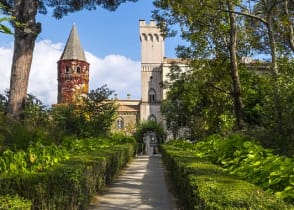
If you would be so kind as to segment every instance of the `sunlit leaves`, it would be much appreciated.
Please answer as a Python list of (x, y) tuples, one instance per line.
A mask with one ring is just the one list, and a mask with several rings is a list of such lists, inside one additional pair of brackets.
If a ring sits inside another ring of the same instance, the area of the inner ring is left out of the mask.
[[(13, 33), (9, 27), (3, 24), (4, 22), (8, 22), (12, 19), (8, 17), (3, 17), (1, 18), (0, 19), (0, 32), (6, 34), (13, 34)], [(0, 9), (1, 11), (1, 6)]]
[(284, 157), (274, 154), (272, 150), (264, 148), (259, 144), (243, 136), (237, 135), (227, 137), (223, 137), (216, 135), (212, 135), (204, 141), (197, 142), (196, 144), (189, 144), (185, 142), (178, 142), (180, 141), (169, 143), (188, 151), (193, 151), (194, 155), (198, 157), (207, 159), (222, 166), (226, 172), (243, 178), (265, 189), (274, 193), (281, 198), (292, 201), (294, 200), (294, 169), (293, 157)]

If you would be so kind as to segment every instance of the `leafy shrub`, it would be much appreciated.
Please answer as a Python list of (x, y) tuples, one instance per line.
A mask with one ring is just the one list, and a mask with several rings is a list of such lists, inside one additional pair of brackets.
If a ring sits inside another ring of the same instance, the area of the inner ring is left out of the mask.
[(177, 197), (184, 209), (192, 210), (195, 209), (257, 209), (255, 210), (264, 209), (294, 209), (292, 206), (285, 204), (282, 200), (277, 198), (273, 195), (264, 191), (260, 188), (226, 173), (218, 166), (210, 163), (203, 159), (195, 156), (195, 153), (191, 150), (185, 148), (188, 144), (184, 142), (184, 148), (179, 148), (172, 145), (162, 145), (162, 151), (163, 159), (167, 167), (169, 176), (172, 182)]
[(209, 160), (219, 164), (227, 171), (231, 174), (241, 177), (265, 189), (275, 193), (279, 197), (284, 199), (294, 201), (294, 163), (293, 158), (279, 156), (274, 154), (272, 150), (264, 148), (259, 144), (242, 136), (234, 135), (225, 138), (218, 136), (213, 136), (202, 142), (195, 144), (194, 149), (197, 156), (206, 158)]
[(154, 121), (146, 121), (141, 123), (137, 126), (136, 131), (134, 134), (134, 136), (139, 143), (143, 143), (143, 137), (145, 133), (151, 131), (151, 132), (155, 132), (157, 135), (159, 143), (163, 143), (164, 140), (166, 135), (164, 130), (162, 126), (158, 123)]
[(111, 140), (113, 141), (117, 143), (117, 144), (130, 143), (136, 143), (136, 139), (134, 137), (125, 135), (121, 133), (114, 133), (113, 135), (112, 133)]
[(30, 210), (32, 205), (31, 202), (16, 195), (15, 196), (7, 195), (3, 195), (5, 196), (0, 196), (0, 209), (3, 210)]
[(67, 150), (71, 148), (70, 153), (70, 158), (52, 166), (40, 171), (35, 171), (32, 173), (5, 173), (0, 176), (0, 196), (8, 193), (13, 194), (18, 194), (23, 197), (32, 201), (32, 209), (44, 210), (51, 209), (87, 209), (87, 206), (93, 194), (102, 190), (105, 184), (110, 182), (118, 172), (129, 160), (135, 153), (136, 144), (120, 144), (110, 139), (95, 139), (91, 138), (86, 140), (67, 139), (62, 148)]
[(44, 170), (60, 162), (61, 161), (69, 158), (69, 153), (63, 148), (57, 146), (53, 144), (46, 146), (39, 142), (29, 145), (27, 151), (21, 150), (14, 152), (8, 149), (4, 151), (0, 158), (0, 173), (12, 173), (17, 174), (24, 173), (39, 172)]
[(183, 142), (172, 142), (170, 144), (192, 152), (197, 157), (203, 158), (217, 164), (221, 165), (225, 171), (233, 175), (236, 175), (273, 193), (280, 198), (293, 202), (294, 200), (294, 162), (293, 158), (279, 156), (274, 154), (272, 150), (264, 148), (259, 144), (257, 142), (240, 135), (234, 135), (227, 137), (223, 137), (216, 135), (214, 135), (207, 138), (206, 140), (198, 142), (195, 144), (190, 144)]

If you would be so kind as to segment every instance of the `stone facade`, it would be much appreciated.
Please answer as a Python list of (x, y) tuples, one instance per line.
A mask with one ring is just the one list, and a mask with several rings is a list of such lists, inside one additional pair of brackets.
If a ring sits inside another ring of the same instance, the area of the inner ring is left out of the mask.
[(118, 107), (117, 112), (117, 117), (114, 124), (114, 129), (123, 131), (126, 133), (130, 134), (134, 132), (137, 124), (138, 123), (140, 122), (140, 105), (141, 101), (139, 100), (134, 100), (130, 99), (124, 100), (120, 100), (116, 99), (115, 102), (116, 103)]
[(144, 20), (139, 20), (140, 31), (141, 53), (141, 93), (140, 118), (141, 121), (153, 120), (159, 122), (163, 122), (163, 117), (160, 111), (160, 107), (163, 97), (163, 93), (161, 85), (163, 81), (162, 72), (162, 67), (164, 56), (164, 39), (161, 33), (160, 28), (157, 27), (155, 21), (151, 21), (148, 25)]
[[(159, 123), (165, 127), (165, 120), (160, 110), (160, 107), (163, 99), (165, 98), (166, 92), (161, 85), (166, 80), (171, 65), (175, 64), (180, 66), (180, 68), (186, 68), (188, 63), (178, 59), (168, 59), (164, 57), (164, 39), (159, 28), (156, 25), (155, 21), (150, 21), (149, 25), (144, 20), (140, 20), (139, 23), (140, 31), (141, 53), (141, 100), (128, 99), (124, 100), (120, 100), (116, 98), (114, 100), (118, 107), (117, 114), (117, 118), (113, 126), (113, 129), (123, 131), (127, 133), (132, 133), (139, 122), (150, 120), (153, 120)], [(76, 27), (74, 25), (69, 37), (63, 53), (58, 63), (58, 103), (72, 103), (78, 101), (79, 98), (84, 96), (88, 93), (89, 73), (89, 63), (87, 63), (84, 53), (79, 40)], [(153, 134), (147, 134), (146, 139), (151, 138)]]

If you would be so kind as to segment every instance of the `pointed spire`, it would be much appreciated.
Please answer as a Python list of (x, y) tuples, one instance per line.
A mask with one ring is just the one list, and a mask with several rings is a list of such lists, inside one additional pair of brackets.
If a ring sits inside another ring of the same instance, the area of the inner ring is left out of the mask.
[(77, 60), (86, 61), (86, 57), (85, 56), (84, 51), (80, 42), (76, 26), (74, 23), (68, 39), (60, 60), (73, 60), (71, 59)]

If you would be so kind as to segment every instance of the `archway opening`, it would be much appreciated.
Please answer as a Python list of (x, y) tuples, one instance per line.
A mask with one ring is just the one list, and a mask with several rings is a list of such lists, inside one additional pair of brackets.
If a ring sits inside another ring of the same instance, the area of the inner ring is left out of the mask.
[(164, 142), (166, 136), (163, 128), (160, 124), (155, 121), (150, 120), (141, 123), (138, 125), (136, 131), (134, 135), (139, 145), (139, 153), (150, 155), (156, 154), (159, 153), (159, 145)]

